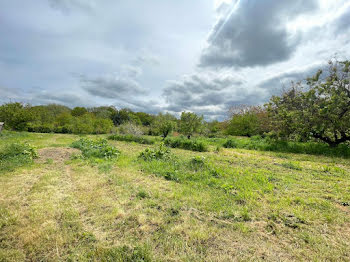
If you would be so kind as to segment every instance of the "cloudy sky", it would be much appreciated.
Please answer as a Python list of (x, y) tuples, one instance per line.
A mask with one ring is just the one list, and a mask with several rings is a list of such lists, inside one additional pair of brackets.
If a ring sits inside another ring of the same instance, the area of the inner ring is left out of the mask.
[(193, 111), (203, 115), (208, 119), (223, 119), (231, 106), (241, 104), (264, 104), (272, 94), (276, 94), (293, 79), (303, 79), (336, 55), (340, 59), (350, 58), (350, 0), (342, 0), (190, 0), (37, 0), (33, 1), (13, 0), (0, 0), (0, 103), (19, 101), (34, 104), (60, 103), (71, 107), (84, 106), (113, 105), (118, 108), (127, 107), (137, 111), (153, 113), (167, 111), (175, 114), (182, 111)]

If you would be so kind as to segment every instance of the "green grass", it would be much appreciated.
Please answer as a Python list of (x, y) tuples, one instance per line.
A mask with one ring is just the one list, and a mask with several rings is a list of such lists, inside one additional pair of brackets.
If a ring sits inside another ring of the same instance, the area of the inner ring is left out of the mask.
[(324, 143), (309, 142), (305, 143), (298, 142), (284, 141), (278, 141), (266, 138), (265, 139), (258, 136), (257, 137), (247, 138), (232, 138), (227, 140), (222, 144), (226, 148), (237, 148), (253, 150), (265, 151), (282, 152), (286, 153), (307, 154), (320, 155), (342, 157), (346, 158), (350, 158), (350, 148), (347, 144), (342, 144), (335, 148), (333, 148), (328, 145)]
[(191, 139), (186, 139), (181, 137), (177, 137), (175, 138), (166, 138), (164, 142), (165, 144), (166, 145), (172, 148), (179, 148), (187, 150), (197, 151), (200, 152), (204, 152), (208, 151), (208, 146), (205, 142), (194, 139), (190, 140)]
[(120, 135), (116, 134), (108, 137), (109, 140), (113, 140), (129, 142), (135, 142), (141, 144), (146, 144), (150, 145), (155, 143), (156, 141), (156, 139), (154, 138), (149, 138), (140, 136), (128, 135)]
[[(174, 148), (168, 149), (158, 145), (148, 145), (111, 140), (108, 145), (121, 151), (117, 158), (110, 159), (93, 155), (72, 159), (68, 155), (65, 161), (56, 161), (54, 154), (45, 161), (40, 161), (16, 167), (0, 174), (0, 261), (251, 261), (347, 261), (350, 256), (349, 246), (350, 242), (350, 160), (343, 158), (235, 148), (213, 150), (225, 141), (208, 139), (207, 143), (213, 151), (199, 152)], [(43, 151), (47, 147), (55, 148), (49, 152), (63, 151), (81, 137), (75, 135), (15, 133), (9, 132), (0, 138), (0, 148), (12, 143), (29, 143)], [(94, 141), (105, 136), (86, 136)]]

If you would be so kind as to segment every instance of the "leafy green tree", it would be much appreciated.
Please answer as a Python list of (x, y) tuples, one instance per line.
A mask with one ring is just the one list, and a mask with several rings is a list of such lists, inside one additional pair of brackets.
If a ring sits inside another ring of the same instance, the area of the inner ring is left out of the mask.
[(14, 130), (19, 131), (23, 131), (27, 130), (29, 122), (33, 121), (35, 119), (34, 115), (29, 111), (30, 107), (29, 105), (25, 105), (21, 103), (15, 102), (17, 103), (8, 103), (1, 106), (0, 107), (0, 122), (5, 122), (5, 127)]
[(75, 107), (71, 112), (72, 116), (73, 116), (77, 117), (82, 116), (88, 112), (86, 108), (82, 107)]
[(302, 140), (317, 139), (327, 143), (331, 146), (334, 147), (343, 142), (350, 140), (350, 61), (330, 61), (327, 71), (320, 70), (312, 77), (308, 78), (305, 82), (293, 83), (290, 89), (279, 96), (273, 96), (267, 106), (269, 112), (273, 118), (279, 136), (285, 138), (296, 137)]
[(143, 126), (150, 126), (154, 120), (155, 118), (155, 116), (144, 112), (137, 112), (135, 113), (134, 113), (140, 120)]
[(266, 109), (259, 106), (253, 106), (239, 105), (239, 106), (231, 108), (230, 111), (231, 118), (228, 124), (226, 131), (227, 135), (244, 136), (248, 136), (248, 137), (256, 135), (262, 135), (265, 133), (270, 131), (270, 121)]
[(155, 118), (154, 122), (152, 124), (152, 128), (151, 126), (152, 132), (152, 133), (159, 134), (165, 139), (174, 129), (176, 125), (176, 118), (172, 115), (168, 113), (165, 114), (159, 113)]
[(189, 140), (193, 134), (200, 131), (200, 130), (203, 125), (203, 116), (198, 116), (197, 114), (190, 112), (182, 112), (180, 120), (180, 131), (188, 137)]
[(88, 109), (88, 111), (92, 113), (98, 118), (106, 119), (110, 119), (112, 120), (114, 115), (115, 115), (117, 111), (114, 107), (110, 106), (99, 106), (101, 107), (96, 107)]

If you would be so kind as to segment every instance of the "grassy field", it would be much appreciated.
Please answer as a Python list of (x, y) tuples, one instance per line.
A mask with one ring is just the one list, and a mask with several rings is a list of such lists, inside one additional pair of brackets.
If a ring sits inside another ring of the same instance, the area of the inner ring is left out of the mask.
[(350, 160), (333, 157), (224, 148), (217, 149), (213, 141), (208, 152), (196, 152), (171, 148), (171, 157), (147, 161), (138, 156), (147, 148), (158, 148), (158, 144), (148, 145), (119, 141), (107, 141), (121, 152), (115, 159), (88, 158), (80, 157), (80, 151), (69, 146), (81, 138), (75, 135), (20, 133), (5, 132), (0, 138), (0, 151), (13, 142), (28, 142), (38, 148), (39, 158), (33, 163), (7, 170), (0, 170), (0, 261), (350, 261)]

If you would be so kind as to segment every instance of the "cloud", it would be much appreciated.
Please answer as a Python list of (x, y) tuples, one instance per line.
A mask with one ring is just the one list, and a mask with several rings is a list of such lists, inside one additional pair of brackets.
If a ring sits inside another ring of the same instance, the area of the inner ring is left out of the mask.
[(143, 95), (147, 94), (147, 90), (141, 87), (140, 85), (134, 77), (137, 76), (138, 71), (132, 67), (128, 67), (126, 71), (126, 75), (121, 75), (115, 74), (91, 78), (87, 76), (83, 75), (80, 76), (80, 80), (82, 89), (86, 91), (91, 95), (111, 99), (117, 99), (126, 100), (131, 97)]
[(186, 110), (204, 114), (208, 116), (215, 116), (221, 118), (223, 117), (231, 106), (239, 104), (259, 104), (264, 98), (263, 90), (253, 89), (249, 88), (239, 75), (228, 72), (223, 72), (219, 74), (211, 71), (206, 71), (184, 76), (178, 81), (170, 81), (165, 89), (164, 88), (163, 95), (169, 105), (165, 108), (172, 112), (180, 112)]
[(317, 1), (313, 0), (307, 1), (298, 0), (292, 1), (268, 0), (263, 1), (255, 0), (242, 0), (234, 3), (230, 10), (226, 11), (225, 15), (221, 16), (212, 30), (208, 39), (208, 47), (205, 48), (200, 59), (200, 66), (205, 67), (243, 67), (250, 66), (267, 65), (289, 59), (299, 44), (299, 35), (288, 32), (287, 27), (287, 22), (299, 16), (308, 12), (313, 11), (317, 8)]
[(48, 0), (50, 5), (53, 9), (56, 9), (61, 11), (64, 13), (68, 13), (73, 10), (91, 11), (95, 5), (96, 5), (95, 0)]

